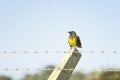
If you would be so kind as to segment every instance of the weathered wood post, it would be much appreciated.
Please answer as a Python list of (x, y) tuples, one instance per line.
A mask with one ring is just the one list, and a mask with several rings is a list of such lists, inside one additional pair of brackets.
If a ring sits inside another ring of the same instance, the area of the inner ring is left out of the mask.
[(52, 73), (49, 77), (48, 80), (69, 80), (70, 77), (73, 71), (80, 59), (81, 55), (79, 51), (74, 47), (73, 48), (66, 52), (65, 53), (64, 57), (62, 58), (58, 65), (56, 65), (56, 66)]

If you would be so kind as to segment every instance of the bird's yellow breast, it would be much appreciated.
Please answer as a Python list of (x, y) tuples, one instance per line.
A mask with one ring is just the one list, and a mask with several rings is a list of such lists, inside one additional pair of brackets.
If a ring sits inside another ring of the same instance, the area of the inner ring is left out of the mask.
[(69, 37), (68, 40), (68, 41), (71, 46), (76, 46), (77, 45), (77, 41), (76, 43), (77, 39), (76, 37), (74, 38)]

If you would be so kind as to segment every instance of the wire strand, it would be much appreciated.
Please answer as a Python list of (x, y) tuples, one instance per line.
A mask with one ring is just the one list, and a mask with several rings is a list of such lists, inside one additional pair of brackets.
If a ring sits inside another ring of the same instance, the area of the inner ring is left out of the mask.
[[(76, 70), (74, 69), (61, 69), (59, 68), (55, 69), (51, 69), (37, 68), (32, 68), (26, 67), (28, 68), (0, 68), (0, 71), (45, 71), (58, 70), (71, 71)], [(95, 69), (92, 71), (120, 71), (120, 69)], [(78, 71), (85, 71), (85, 69), (81, 69)]]
[[(0, 51), (0, 54), (55, 54), (68, 53), (66, 51), (62, 51), (54, 50), (55, 51), (46, 50), (42, 51), (36, 50), (34, 51)], [(103, 51), (105, 50), (98, 51), (94, 51), (90, 50), (92, 51), (86, 50), (82, 51), (80, 51), (80, 53), (89, 54), (99, 53), (103, 53), (108, 54), (106, 53), (111, 54), (109, 53), (116, 54), (120, 54), (120, 51), (115, 51), (117, 50), (111, 51)]]

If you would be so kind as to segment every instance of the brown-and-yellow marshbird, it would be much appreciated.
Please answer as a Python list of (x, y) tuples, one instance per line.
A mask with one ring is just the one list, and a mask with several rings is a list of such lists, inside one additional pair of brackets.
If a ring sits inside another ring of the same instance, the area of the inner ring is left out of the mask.
[(77, 36), (75, 31), (69, 31), (68, 33), (70, 34), (68, 38), (68, 42), (71, 48), (72, 47), (76, 47), (77, 45), (78, 48), (82, 48), (82, 46), (81, 41), (79, 36)]

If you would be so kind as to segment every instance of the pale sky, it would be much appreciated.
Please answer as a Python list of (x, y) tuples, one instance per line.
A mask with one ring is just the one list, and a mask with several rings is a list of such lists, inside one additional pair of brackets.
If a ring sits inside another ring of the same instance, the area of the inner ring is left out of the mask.
[[(68, 34), (67, 32), (71, 30), (75, 30), (76, 32), (80, 37), (83, 45), (83, 49), (77, 49), (80, 51), (84, 51), (88, 50), (99, 51), (103, 50), (106, 51), (111, 51), (115, 50), (119, 52), (118, 54), (112, 54), (108, 53), (100, 54), (101, 53), (88, 54), (82, 53), (82, 57), (76, 68), (78, 70), (82, 68), (83, 68), (87, 71), (100, 68), (103, 67), (120, 67), (120, 63), (119, 65), (120, 60), (119, 58), (120, 54), (120, 35), (119, 37), (120, 31), (120, 1), (118, 0), (1, 0), (0, 3), (0, 51), (33, 51), (38, 50), (43, 51), (47, 50), (51, 51), (55, 51), (57, 50), (63, 52), (69, 49), (69, 46), (67, 40)], [(53, 54), (49, 53), (50, 54), (35, 54), (31, 55), (21, 54), (0, 54), (0, 68), (11, 67), (9, 68), (24, 67), (38, 67), (42, 68), (47, 65), (52, 64), (57, 64), (62, 57), (64, 53), (57, 54)], [(8, 75), (14, 78), (14, 79), (23, 77), (23, 74), (28, 73), (30, 72), (25, 71), (6, 71), (0, 70), (0, 75)]]

